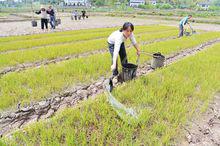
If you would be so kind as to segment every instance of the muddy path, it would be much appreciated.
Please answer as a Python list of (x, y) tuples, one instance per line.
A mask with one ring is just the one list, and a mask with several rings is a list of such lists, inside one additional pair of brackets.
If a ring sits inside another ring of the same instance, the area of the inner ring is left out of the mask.
[[(28, 124), (35, 122), (41, 119), (46, 119), (52, 117), (56, 112), (61, 110), (67, 107), (71, 107), (77, 104), (81, 101), (90, 98), (95, 98), (96, 95), (104, 92), (103, 84), (109, 81), (105, 78), (100, 76), (100, 79), (90, 84), (84, 85), (78, 85), (74, 87), (67, 89), (60, 93), (52, 95), (46, 99), (39, 102), (33, 103), (24, 107), (20, 107), (20, 104), (17, 105), (17, 108), (18, 109), (0, 113), (0, 134), (1, 136), (6, 135), (4, 136), (9, 136), (11, 132), (15, 130), (23, 127)], [(191, 48), (166, 56), (166, 60), (165, 65), (169, 65), (186, 57), (195, 54), (200, 51), (205, 49), (214, 44), (220, 42), (220, 39), (215, 39), (217, 40), (210, 41), (193, 48)], [(148, 61), (138, 68), (137, 77), (139, 76), (146, 75), (154, 71), (150, 66)], [(118, 85), (122, 84), (115, 79), (113, 81), (115, 86), (120, 86)]]
[[(114, 27), (121, 26), (125, 22), (129, 21), (133, 23), (135, 25), (150, 25), (154, 24), (167, 25), (176, 26), (178, 30), (178, 26), (179, 22), (177, 21), (165, 20), (158, 18), (159, 19), (146, 18), (148, 17), (141, 18), (123, 17), (119, 17), (99, 16), (92, 16), (87, 19), (79, 21), (74, 21), (69, 17), (61, 17), (62, 21), (62, 24), (58, 26), (56, 30), (55, 31), (76, 30), (82, 29), (97, 28)], [(46, 33), (40, 29), (40, 22), (38, 19), (38, 27), (34, 28), (31, 25), (31, 21), (15, 22), (0, 22), (0, 36), (7, 36), (18, 35), (31, 34)], [(220, 31), (220, 29), (219, 25), (215, 24), (210, 24), (194, 23), (193, 26), (196, 29), (211, 31)], [(54, 30), (53, 30), (48, 29), (47, 33), (54, 32)]]
[[(91, 51), (78, 54), (69, 55), (62, 57), (58, 57), (54, 59), (49, 59), (41, 60), (33, 62), (24, 63), (13, 66), (7, 67), (0, 70), (0, 77), (7, 74), (11, 72), (18, 72), (23, 71), (30, 68), (37, 68), (43, 65), (46, 65), (53, 64), (68, 60), (76, 58), (80, 58), (85, 57), (96, 54), (102, 54), (108, 52), (107, 48), (103, 49)], [(140, 42), (141, 45), (145, 45), (157, 42), (159, 42), (174, 39), (178, 38), (173, 36), (171, 37), (163, 38), (152, 40), (153, 41)], [(129, 45), (128, 44), (128, 49), (129, 49), (133, 46)]]
[(185, 132), (184, 136), (184, 140), (183, 138), (178, 145), (180, 146), (184, 145), (193, 146), (220, 146), (220, 93), (217, 93), (214, 98), (210, 103), (207, 111), (200, 116), (193, 119), (194, 120), (188, 121), (188, 122), (186, 126), (181, 126), (184, 128), (182, 128)]

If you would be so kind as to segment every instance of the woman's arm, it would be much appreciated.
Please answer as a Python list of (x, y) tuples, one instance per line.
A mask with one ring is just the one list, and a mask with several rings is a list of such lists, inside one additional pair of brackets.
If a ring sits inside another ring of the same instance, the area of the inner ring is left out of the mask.
[(47, 14), (51, 15), (51, 11), (47, 10), (46, 11)]
[(137, 55), (140, 56), (140, 50), (141, 52), (139, 45), (136, 43), (134, 46), (137, 52)]
[(112, 63), (111, 69), (112, 71), (116, 69), (117, 60), (120, 49), (120, 47), (122, 43), (122, 41), (118, 39), (115, 43), (114, 46), (113, 60), (113, 65)]
[(140, 51), (141, 51), (139, 46), (133, 34), (132, 34), (130, 38), (131, 41), (137, 52), (138, 57), (140, 55)]
[(40, 11), (35, 12), (36, 14), (40, 14), (41, 13), (41, 9)]

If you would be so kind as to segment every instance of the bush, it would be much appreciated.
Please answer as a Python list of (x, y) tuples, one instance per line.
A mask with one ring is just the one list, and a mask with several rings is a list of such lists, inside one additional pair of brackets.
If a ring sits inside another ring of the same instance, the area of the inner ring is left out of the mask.
[(161, 9), (172, 9), (174, 7), (170, 4), (166, 3), (167, 4), (162, 4), (158, 7)]
[(102, 6), (106, 3), (104, 1), (100, 0), (99, 0), (95, 2), (95, 5), (98, 6)]
[(154, 9), (155, 7), (156, 6), (149, 4), (145, 4), (147, 5), (139, 5), (138, 8), (145, 9)]
[(146, 9), (146, 5), (139, 5), (138, 8), (145, 9)]
[(220, 10), (220, 6), (213, 6), (215, 5), (209, 7), (210, 12), (211, 11), (213, 11)]

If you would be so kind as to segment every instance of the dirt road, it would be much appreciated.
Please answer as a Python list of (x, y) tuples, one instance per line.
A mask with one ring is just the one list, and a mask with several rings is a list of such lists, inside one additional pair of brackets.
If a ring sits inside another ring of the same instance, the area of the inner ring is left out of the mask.
[[(60, 26), (59, 25), (55, 31), (74, 30), (80, 29), (95, 28), (110, 27), (117, 26), (121, 26), (124, 22), (129, 21), (135, 24), (136, 25), (142, 25), (159, 24), (163, 24), (167, 25), (176, 26), (178, 27), (178, 22), (176, 21), (172, 21), (156, 19), (152, 19), (146, 18), (147, 19), (141, 18), (135, 18), (117, 17), (97, 16), (93, 16), (88, 19), (79, 21), (74, 21), (69, 18), (71, 17), (62, 17), (62, 23)], [(31, 27), (31, 22), (29, 21), (20, 21), (18, 22), (1, 22), (0, 25), (0, 36), (1, 36), (21, 35), (26, 34), (45, 33), (40, 28), (40, 21), (38, 21), (38, 27), (35, 28)], [(220, 31), (220, 26), (215, 24), (193, 24), (193, 26), (197, 29), (212, 31)], [(52, 33), (52, 30), (47, 31)]]

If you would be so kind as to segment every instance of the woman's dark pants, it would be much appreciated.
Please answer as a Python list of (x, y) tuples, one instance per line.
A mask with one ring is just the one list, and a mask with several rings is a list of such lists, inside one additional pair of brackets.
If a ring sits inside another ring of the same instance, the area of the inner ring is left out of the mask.
[(48, 28), (48, 19), (41, 18), (41, 29), (44, 29), (44, 24), (47, 30)]
[[(127, 60), (127, 56), (124, 43), (122, 43), (120, 47), (119, 56), (120, 56), (121, 64), (122, 65), (127, 63), (128, 61)], [(114, 48), (114, 44), (110, 44), (108, 43), (109, 50), (111, 55), (112, 60), (112, 64), (113, 64), (113, 60)], [(116, 64), (116, 68), (113, 72), (113, 76), (119, 75), (118, 74), (118, 64)]]

